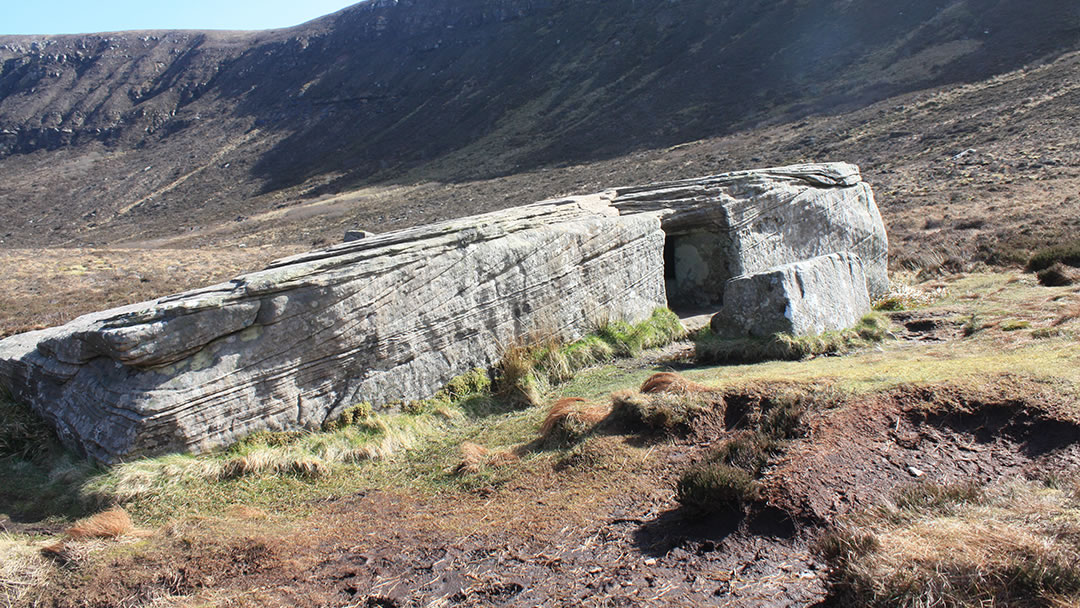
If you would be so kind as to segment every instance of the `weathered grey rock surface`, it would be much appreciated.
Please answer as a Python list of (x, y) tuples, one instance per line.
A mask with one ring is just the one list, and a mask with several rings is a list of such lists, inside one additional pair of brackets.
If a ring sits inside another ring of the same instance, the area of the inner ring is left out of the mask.
[(843, 329), (854, 325), (871, 309), (862, 260), (855, 253), (841, 252), (776, 267), (768, 271), (736, 277), (728, 281), (725, 287), (723, 308), (713, 318), (711, 324), (714, 333), (730, 338), (765, 337), (781, 332), (801, 336)]
[(853, 165), (829, 164), (751, 171), (543, 202), (503, 211), (374, 236), (274, 262), (269, 268), (215, 286), (81, 317), (62, 327), (16, 335), (0, 342), (0, 384), (55, 424), (62, 439), (98, 460), (110, 463), (130, 456), (177, 451), (202, 451), (229, 443), (255, 430), (315, 427), (359, 401), (381, 404), (430, 396), (456, 374), (495, 362), (501, 345), (532, 331), (549, 331), (572, 337), (583, 334), (598, 317), (638, 321), (668, 303), (669, 287), (675, 304), (696, 303), (718, 307), (727, 278), (825, 254), (853, 251), (866, 262), (866, 291), (881, 292), (885, 286), (886, 236), (870, 190)]
[(703, 307), (722, 302), (725, 282), (733, 277), (764, 271), (775, 266), (847, 250), (860, 255), (866, 269), (867, 284), (871, 297), (879, 297), (888, 291), (887, 264), (888, 243), (885, 229), (870, 186), (861, 180), (858, 167), (844, 163), (802, 165), (740, 172), (657, 185), (617, 189), (613, 204), (623, 213), (650, 212), (659, 214), (668, 240), (668, 297), (674, 302)]

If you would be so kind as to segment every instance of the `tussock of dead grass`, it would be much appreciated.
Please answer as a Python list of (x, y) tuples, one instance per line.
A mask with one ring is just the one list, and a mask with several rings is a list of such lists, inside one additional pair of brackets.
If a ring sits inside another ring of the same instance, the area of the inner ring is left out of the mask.
[(120, 508), (114, 508), (79, 521), (65, 532), (65, 536), (72, 539), (103, 538), (116, 538), (133, 531), (134, 527), (128, 513)]
[(465, 441), (461, 444), (462, 460), (454, 469), (454, 474), (477, 473), (486, 468), (498, 468), (518, 461), (521, 457), (515, 449), (493, 450), (472, 442)]
[(854, 515), (819, 542), (818, 550), (832, 566), (833, 593), (841, 605), (874, 607), (971, 606), (1035, 606), (1076, 605), (1080, 600), (1080, 497), (1075, 481), (1060, 489), (1033, 481), (996, 484), (980, 492), (967, 487), (956, 490), (946, 487), (933, 492), (917, 486), (900, 494), (894, 503)]
[(544, 441), (576, 441), (585, 435), (598, 423), (609, 415), (611, 406), (603, 404), (591, 404), (580, 398), (565, 398), (557, 401), (551, 408), (540, 428), (540, 435)]
[(642, 393), (681, 393), (702, 392), (710, 390), (708, 387), (689, 380), (679, 374), (671, 372), (659, 372), (649, 377), (642, 385), (638, 391)]
[(570, 414), (578, 407), (585, 402), (585, 399), (578, 397), (568, 397), (556, 401), (552, 406), (540, 427), (540, 435), (548, 435), (560, 421)]
[(49, 555), (70, 558), (69, 549), (73, 541), (112, 540), (131, 534), (146, 535), (146, 531), (136, 529), (128, 513), (123, 508), (116, 507), (80, 520), (64, 532), (62, 539), (54, 543), (42, 547), (42, 552)]

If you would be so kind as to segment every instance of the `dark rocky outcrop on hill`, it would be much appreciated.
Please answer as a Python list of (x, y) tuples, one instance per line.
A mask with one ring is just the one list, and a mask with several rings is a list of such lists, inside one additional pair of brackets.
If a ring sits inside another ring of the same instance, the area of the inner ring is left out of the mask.
[[(896, 93), (948, 82), (976, 80), (1079, 47), (1080, 6), (1058, 0), (912, 0), (890, 3), (834, 0), (641, 2), (637, 0), (477, 0), (449, 3), (426, 0), (374, 0), (294, 28), (264, 32), (138, 32), (56, 37), (0, 37), (0, 222), (5, 246), (161, 236), (181, 224), (204, 225), (237, 219), (302, 200), (386, 180), (457, 180), (504, 174), (548, 164), (582, 161), (729, 132), (736, 128), (819, 112), (854, 108)], [(452, 207), (445, 216), (466, 215), (470, 209)]]

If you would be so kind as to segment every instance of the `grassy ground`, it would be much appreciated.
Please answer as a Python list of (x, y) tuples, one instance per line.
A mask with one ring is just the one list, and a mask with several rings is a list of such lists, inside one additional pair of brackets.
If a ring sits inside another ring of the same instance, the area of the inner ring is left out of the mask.
[(889, 503), (850, 517), (820, 542), (821, 552), (834, 564), (834, 584), (844, 606), (1010, 606), (1014, 605), (1075, 606), (1080, 596), (1080, 528), (1080, 504), (1076, 479), (1054, 479), (1047, 482), (1009, 481), (982, 487), (967, 484), (952, 486), (912, 486), (902, 491)]
[(260, 269), (273, 260), (305, 250), (299, 246), (253, 247), (202, 250), (148, 249), (0, 249), (0, 267), (5, 268), (0, 278), (0, 338), (16, 333), (65, 323), (80, 315), (155, 298), (231, 279), (239, 274)]
[[(948, 383), (972, 387), (1009, 382), (1014, 377), (1042, 384), (1073, 398), (1080, 398), (1080, 352), (1077, 348), (1079, 294), (1074, 289), (1039, 287), (1030, 274), (992, 273), (949, 277), (912, 287), (935, 296), (893, 314), (892, 339), (842, 355), (740, 365), (695, 365), (682, 358), (659, 367), (604, 363), (573, 375), (565, 384), (543, 383), (537, 405), (514, 408), (494, 397), (479, 395), (394, 418), (358, 417), (358, 423), (326, 432), (255, 437), (221, 453), (195, 457), (183, 455), (138, 460), (106, 469), (94, 467), (44, 440), (37, 450), (10, 450), (0, 461), (0, 512), (45, 530), (58, 530), (72, 520), (119, 502), (130, 512), (137, 526), (161, 529), (193, 517), (227, 518), (239, 507), (272, 514), (271, 521), (282, 530), (320, 514), (328, 502), (380, 488), (448, 500), (471, 499), (535, 477), (549, 483), (542, 472), (597, 457), (589, 450), (613, 448), (591, 439), (576, 445), (536, 445), (537, 435), (550, 403), (561, 397), (577, 397), (605, 407), (612, 392), (636, 388), (654, 372), (676, 367), (689, 379), (718, 390), (801, 381), (847, 395), (870, 395), (902, 385)], [(1, 548), (19, 566), (7, 576), (34, 584), (50, 566), (25, 549), (40, 543), (34, 535), (7, 534)], [(468, 441), (494, 451), (513, 451), (516, 457), (503, 464), (461, 473), (462, 445)], [(871, 556), (851, 567), (863, 573), (874, 573), (900, 558)], [(621, 462), (646, 462), (657, 447), (647, 442), (618, 457)], [(911, 531), (859, 523), (876, 535), (904, 535)], [(968, 514), (979, 517), (1002, 502), (996, 498)], [(911, 333), (907, 327), (932, 319), (931, 331)], [(914, 527), (943, 516), (927, 510)], [(736, 461), (729, 455), (717, 456), (716, 462)], [(3, 588), (13, 598), (18, 585)], [(677, 475), (666, 482), (674, 492)], [(749, 468), (759, 475), (761, 462)], [(1067, 415), (1080, 419), (1080, 412), (1063, 412)], [(274, 466), (277, 461), (293, 463), (286, 467)]]
[[(926, 285), (931, 291), (945, 286), (941, 299), (917, 311), (941, 319), (946, 328), (951, 324), (957, 333), (975, 317), (978, 330), (970, 336), (938, 342), (892, 341), (866, 349), (853, 356), (816, 358), (796, 361), (777, 361), (746, 365), (706, 367), (685, 371), (688, 377), (707, 384), (721, 384), (735, 380), (807, 380), (826, 377), (833, 379), (843, 388), (860, 391), (872, 391), (905, 383), (953, 380), (977, 382), (982, 378), (1012, 373), (1051, 380), (1062, 380), (1080, 386), (1080, 370), (1077, 366), (1076, 336), (1080, 328), (1073, 316), (1080, 304), (1080, 297), (1073, 288), (1050, 288), (1039, 286), (1031, 275), (1014, 273), (984, 273), (956, 276)], [(1021, 320), (1030, 324), (1022, 330), (1009, 331), (1001, 325)]]

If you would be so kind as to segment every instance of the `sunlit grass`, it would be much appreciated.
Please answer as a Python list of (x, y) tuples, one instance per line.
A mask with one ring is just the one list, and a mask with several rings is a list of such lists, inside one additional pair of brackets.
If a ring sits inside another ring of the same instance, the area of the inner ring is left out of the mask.
[(830, 562), (835, 595), (842, 606), (920, 607), (925, 606), (1075, 606), (1080, 600), (1080, 503), (1075, 481), (1051, 484), (1029, 481), (1003, 482), (982, 489), (968, 484), (957, 486), (916, 485), (901, 492), (893, 502), (852, 515), (819, 543), (820, 552)]

